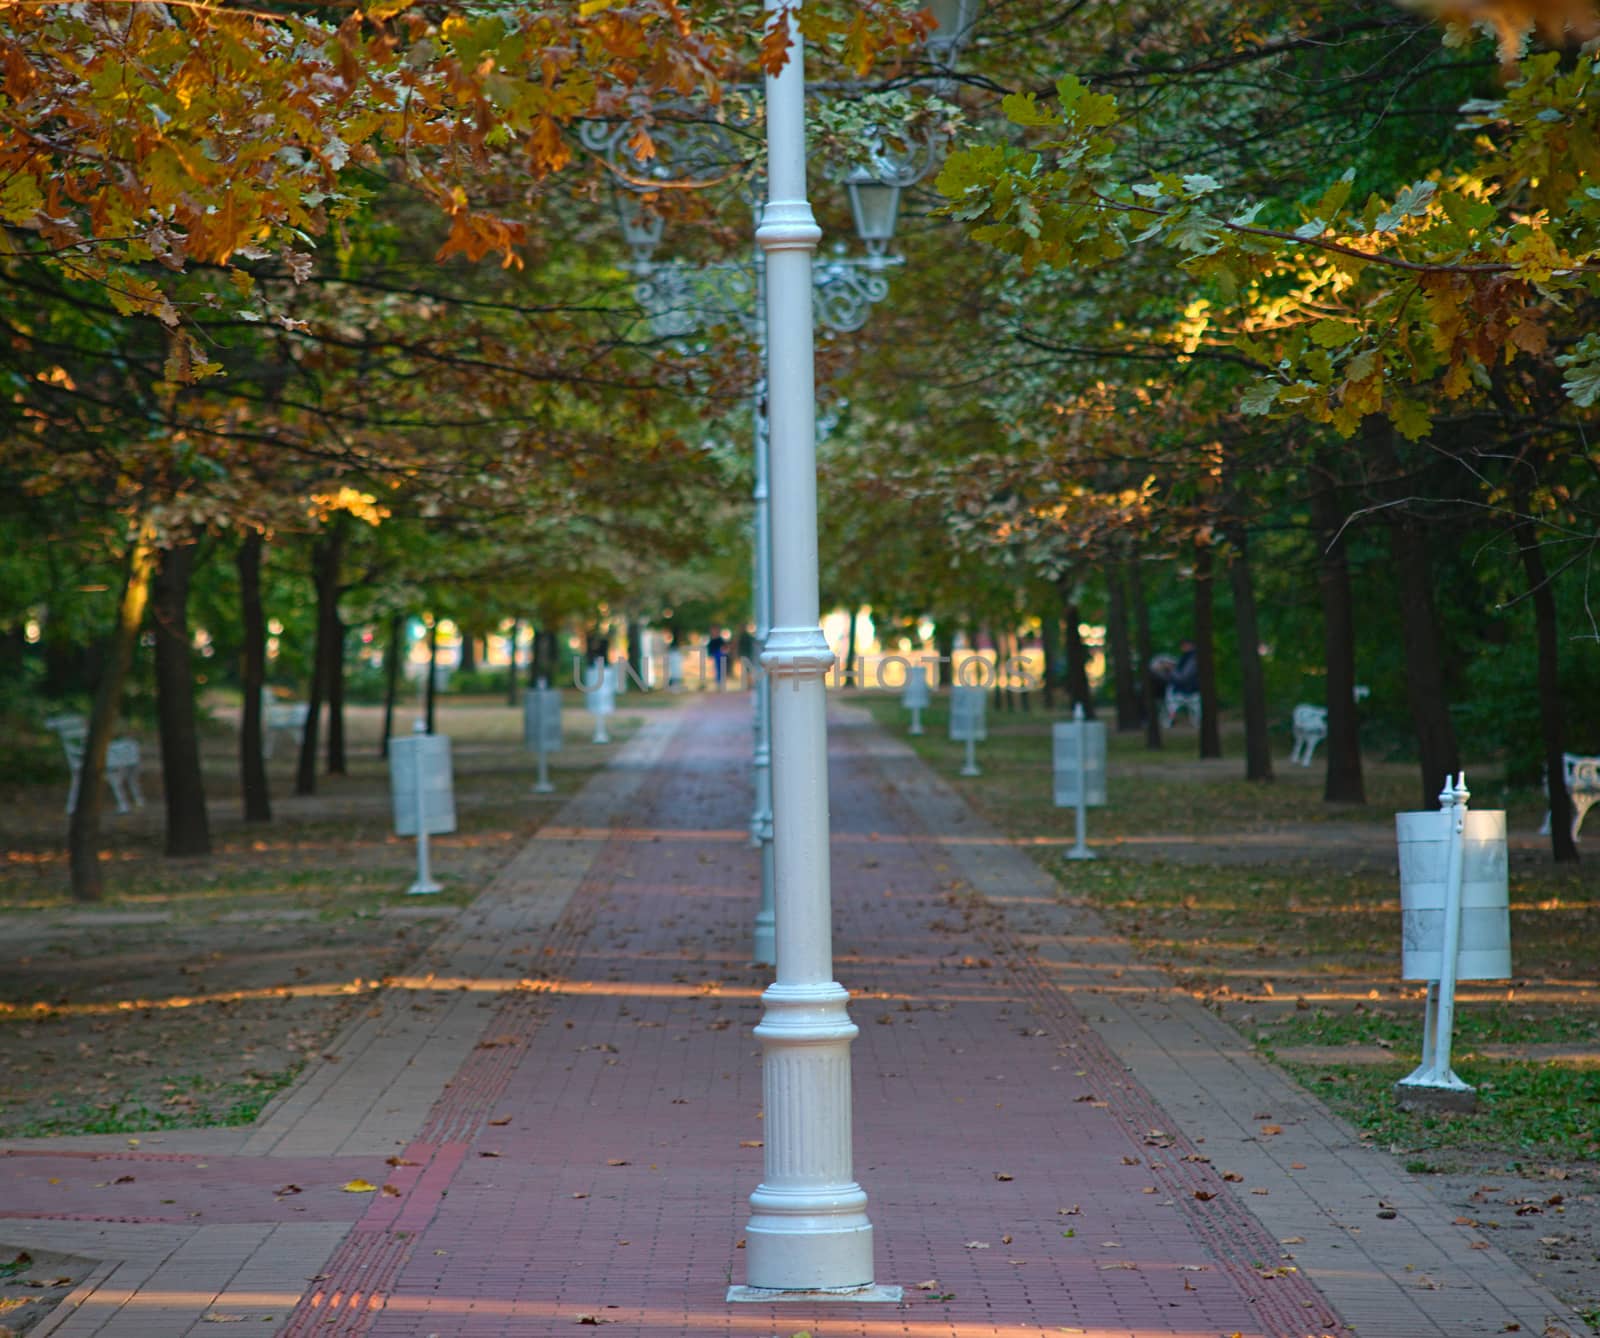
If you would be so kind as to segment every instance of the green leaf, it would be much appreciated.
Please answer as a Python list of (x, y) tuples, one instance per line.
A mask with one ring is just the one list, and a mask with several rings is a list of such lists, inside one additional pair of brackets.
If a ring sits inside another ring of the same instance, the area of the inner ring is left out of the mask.
[(1573, 353), (1560, 356), (1555, 360), (1566, 372), (1562, 387), (1573, 402), (1582, 407), (1591, 407), (1600, 401), (1600, 339), (1591, 334), (1580, 341)]
[(1063, 115), (1078, 125), (1097, 128), (1112, 125), (1117, 117), (1117, 104), (1114, 95), (1094, 94), (1074, 75), (1069, 75), (1058, 81), (1056, 87)]
[(1393, 231), (1404, 219), (1423, 213), (1437, 189), (1435, 183), (1428, 181), (1420, 181), (1402, 189), (1392, 205), (1375, 219), (1374, 226), (1377, 231)]
[(1282, 387), (1281, 383), (1269, 380), (1259, 380), (1248, 387), (1241, 398), (1240, 409), (1244, 414), (1259, 416), (1268, 414), (1276, 402)]
[(1361, 332), (1361, 326), (1355, 323), (1332, 319), (1323, 319), (1314, 323), (1307, 332), (1309, 339), (1319, 347), (1330, 349), (1344, 346), (1356, 338)]
[(1395, 427), (1407, 440), (1416, 441), (1427, 436), (1432, 426), (1432, 419), (1427, 407), (1418, 401), (1410, 399), (1397, 399), (1391, 405), (1389, 416)]
[(1002, 111), (1013, 124), (1026, 127), (1057, 127), (1063, 124), (1063, 116), (1054, 110), (1039, 106), (1036, 94), (1029, 92), (1009, 94), (1002, 99)]

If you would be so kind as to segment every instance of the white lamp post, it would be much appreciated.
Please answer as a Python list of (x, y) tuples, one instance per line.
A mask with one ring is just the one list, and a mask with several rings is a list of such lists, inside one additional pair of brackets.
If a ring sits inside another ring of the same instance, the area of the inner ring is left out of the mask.
[(770, 466), (773, 595), (773, 621), (761, 658), (772, 681), (773, 818), (776, 885), (777, 979), (763, 994), (764, 1015), (755, 1032), (764, 1045), (765, 1169), (745, 1232), (748, 1285), (730, 1289), (729, 1299), (770, 1299), (827, 1291), (898, 1300), (899, 1288), (874, 1288), (872, 1228), (865, 1211), (866, 1196), (852, 1174), (850, 1043), (857, 1033), (846, 1009), (848, 994), (832, 977), (824, 676), (835, 661), (819, 623), (811, 261), (820, 237), (806, 194), (803, 48), (794, 10), (768, 0), (769, 22), (788, 24), (789, 55), (779, 75), (767, 75), (768, 197), (756, 238), (766, 257)]
[[(754, 283), (740, 289), (741, 267), (713, 266), (692, 277), (679, 267), (654, 267), (650, 257), (661, 236), (660, 220), (635, 201), (624, 211), (624, 228), (641, 279), (636, 289), (659, 337), (682, 336), (697, 326), (692, 310), (706, 297), (725, 300), (736, 291), (764, 290), (766, 395), (757, 390), (755, 610), (762, 666), (754, 747), (756, 794), (751, 831), (763, 844), (763, 893), (756, 921), (755, 958), (776, 963), (776, 981), (763, 993), (764, 1015), (755, 1032), (764, 1045), (765, 1164), (745, 1231), (746, 1285), (729, 1288), (729, 1301), (807, 1300), (823, 1293), (860, 1301), (899, 1301), (901, 1288), (875, 1286), (871, 1224), (852, 1167), (850, 1042), (858, 1033), (847, 1012), (848, 993), (833, 979), (824, 677), (835, 661), (820, 626), (815, 451), (814, 323), (843, 333), (861, 328), (872, 305), (887, 296), (887, 247), (894, 234), (900, 192), (930, 167), (935, 144), (877, 145), (870, 167), (846, 178), (856, 227), (869, 252), (865, 261), (832, 260), (812, 267), (820, 234), (806, 196), (804, 60), (795, 0), (765, 0), (769, 24), (787, 24), (790, 54), (779, 74), (766, 76), (767, 198), (755, 236), (759, 250)], [(623, 129), (592, 125), (581, 130), (586, 145), (615, 159), (628, 153)], [(953, 33), (963, 38), (976, 16), (980, 0), (961, 0)], [(961, 44), (957, 39), (934, 61), (946, 70)]]

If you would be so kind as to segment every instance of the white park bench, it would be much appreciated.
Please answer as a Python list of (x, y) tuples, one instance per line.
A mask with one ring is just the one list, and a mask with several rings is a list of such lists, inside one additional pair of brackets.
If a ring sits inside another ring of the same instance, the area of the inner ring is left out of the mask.
[(1300, 704), (1293, 708), (1292, 719), (1293, 745), (1289, 759), (1290, 763), (1309, 767), (1316, 747), (1328, 734), (1327, 708), (1308, 704)]
[[(1576, 842), (1585, 816), (1590, 807), (1600, 801), (1600, 756), (1587, 756), (1569, 753), (1563, 753), (1565, 783), (1572, 805), (1572, 839)], [(1539, 834), (1549, 835), (1551, 827), (1551, 816), (1548, 810)]]
[(290, 701), (281, 701), (274, 696), (270, 688), (262, 687), (262, 750), (264, 758), (269, 759), (273, 756), (275, 734), (280, 730), (289, 734), (292, 741), (297, 742), (304, 728), (309, 712), (309, 703)]
[[(142, 807), (144, 803), (139, 775), (141, 756), (138, 740), (125, 737), (111, 740), (108, 748), (106, 766), (106, 779), (111, 789), (118, 813), (128, 813), (131, 799), (133, 806)], [(70, 816), (75, 810), (79, 791), (88, 725), (86, 718), (75, 714), (51, 716), (45, 722), (46, 727), (56, 733), (61, 740), (69, 766), (71, 776), (66, 811)]]

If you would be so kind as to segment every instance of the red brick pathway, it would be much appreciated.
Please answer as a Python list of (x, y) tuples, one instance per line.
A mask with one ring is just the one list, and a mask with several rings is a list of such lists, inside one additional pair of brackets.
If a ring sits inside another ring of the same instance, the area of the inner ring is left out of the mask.
[(1227, 1190), (1203, 1151), (1168, 1131), (1170, 1123), (991, 912), (965, 892), (844, 730), (833, 735), (834, 888), (839, 979), (854, 992), (857, 1169), (878, 1234), (878, 1280), (906, 1287), (904, 1305), (727, 1306), (723, 1292), (743, 1275), (737, 1239), (761, 1171), (759, 1050), (751, 1035), (765, 974), (746, 965), (757, 863), (746, 842), (748, 699), (738, 695), (697, 704), (578, 893), (544, 953), (551, 991), (510, 996), (490, 1017), (481, 1042), (385, 1178), (400, 1193), (374, 1199), (282, 1333), (427, 1338), (561, 1334), (593, 1322), (638, 1335), (939, 1335), (1250, 1336), (1293, 1338), (1335, 1331), (1337, 1319)]

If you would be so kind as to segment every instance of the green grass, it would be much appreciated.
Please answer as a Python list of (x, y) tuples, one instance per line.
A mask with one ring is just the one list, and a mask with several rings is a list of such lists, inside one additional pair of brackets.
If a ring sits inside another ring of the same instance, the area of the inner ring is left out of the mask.
[[(1194, 729), (1183, 727), (1166, 734), (1162, 751), (1146, 750), (1142, 733), (1108, 732), (1108, 764), (1114, 781), (1110, 805), (1091, 814), (1091, 839), (1152, 832), (1199, 834), (1216, 831), (1219, 822), (1243, 831), (1262, 823), (1348, 821), (1389, 824), (1395, 811), (1414, 809), (1420, 800), (1415, 767), (1367, 765), (1365, 805), (1326, 804), (1322, 799), (1320, 760), (1309, 770), (1287, 765), (1288, 735), (1273, 736), (1275, 783), (1263, 784), (1243, 780), (1242, 737), (1224, 721), (1224, 760), (1198, 761)], [(995, 711), (991, 701), (987, 721), (988, 739), (977, 747), (982, 782), (958, 781), (986, 812), (1024, 814), (1031, 832), (1071, 839), (1074, 820), (1072, 810), (1054, 808), (1050, 788), (1052, 757), (1051, 723), (1067, 717), (1035, 709), (1029, 713)], [(962, 746), (948, 741), (948, 698), (937, 697), (923, 715), (925, 734), (915, 737), (906, 735), (907, 714), (892, 694), (858, 693), (852, 700), (865, 707), (882, 727), (907, 741), (938, 773), (955, 779), (961, 762)], [(1543, 816), (1543, 800), (1530, 789), (1507, 789), (1494, 779), (1500, 767), (1480, 764), (1474, 770), (1474, 807), (1511, 807), (1513, 823), (1536, 822)]]
[[(960, 779), (961, 747), (948, 741), (946, 707), (936, 701), (920, 739), (905, 736), (905, 714), (888, 694), (857, 697), (888, 731), (907, 742), (995, 825), (1017, 839), (1059, 881), (1064, 897), (1089, 903), (1146, 958), (1170, 967), (1184, 984), (1216, 1000), (1271, 1059), (1279, 1047), (1326, 1047), (1325, 1063), (1283, 1063), (1300, 1082), (1381, 1142), (1432, 1167), (1431, 1154), (1454, 1150), (1505, 1162), (1600, 1159), (1592, 1111), (1600, 1108), (1600, 1068), (1575, 1064), (1476, 1057), (1486, 1045), (1593, 1044), (1600, 1039), (1600, 1010), (1584, 1000), (1470, 1005), (1456, 1012), (1456, 1070), (1480, 1089), (1479, 1111), (1469, 1117), (1399, 1112), (1390, 1088), (1417, 1064), (1424, 1005), (1413, 984), (1410, 998), (1398, 998), (1398, 887), (1392, 871), (1343, 868), (1315, 855), (1260, 864), (1205, 863), (1205, 846), (1192, 846), (1183, 862), (1120, 856), (1111, 837), (1144, 835), (1221, 837), (1280, 824), (1343, 820), (1388, 825), (1394, 812), (1417, 806), (1415, 771), (1408, 767), (1369, 767), (1367, 806), (1327, 805), (1321, 800), (1321, 769), (1287, 768), (1278, 749), (1275, 783), (1245, 783), (1238, 738), (1224, 739), (1232, 754), (1222, 763), (1196, 761), (1192, 730), (1171, 733), (1165, 753), (1147, 752), (1141, 736), (1108, 735), (1109, 805), (1090, 816), (1090, 839), (1102, 841), (1097, 861), (1078, 863), (1061, 858), (1073, 835), (1074, 814), (1052, 806), (1050, 715), (989, 713), (989, 739), (978, 747), (982, 778)], [(1600, 975), (1600, 882), (1591, 866), (1513, 865), (1511, 884), (1513, 961), (1520, 980), (1581, 983)], [(1509, 805), (1512, 825), (1530, 829), (1544, 812), (1539, 795), (1477, 783), (1475, 807)], [(1393, 1059), (1378, 1065), (1341, 1063), (1339, 1049), (1350, 1044), (1390, 1047)], [(1299, 993), (1343, 995), (1349, 1002), (1298, 1010), (1292, 1001)], [(1381, 989), (1381, 1005), (1365, 997)]]
[(97, 1134), (114, 1134), (211, 1127), (232, 1127), (253, 1124), (272, 1097), (292, 1083), (304, 1065), (297, 1063), (279, 1072), (250, 1074), (247, 1079), (221, 1082), (190, 1074), (163, 1084), (170, 1093), (194, 1098), (194, 1104), (178, 1107), (134, 1097), (93, 1102), (58, 1100), (50, 1104), (53, 1113), (12, 1124), (0, 1124), (0, 1138), (26, 1138)]
[[(1317, 1009), (1263, 1025), (1258, 1035), (1270, 1047), (1303, 1046), (1390, 1045), (1407, 1054), (1420, 1044), (1421, 1001), (1403, 1017), (1382, 1008), (1355, 1013)], [(1457, 1011), (1453, 1047), (1464, 1060), (1476, 1046), (1577, 1042), (1593, 1043), (1600, 1039), (1600, 1019), (1564, 1010), (1542, 1009), (1536, 1012), (1500, 1004), (1477, 1004)]]
[[(1472, 1114), (1401, 1111), (1394, 1102), (1391, 1086), (1415, 1067), (1415, 1058), (1382, 1065), (1333, 1066), (1287, 1063), (1282, 1066), (1303, 1085), (1379, 1143), (1401, 1154), (1495, 1151), (1509, 1172), (1532, 1168), (1530, 1162), (1600, 1161), (1600, 1129), (1593, 1120), (1593, 1111), (1600, 1107), (1600, 1069), (1524, 1062), (1466, 1061), (1454, 1066), (1459, 1076), (1479, 1090), (1478, 1110)], [(1441, 1170), (1430, 1157), (1420, 1164)]]

